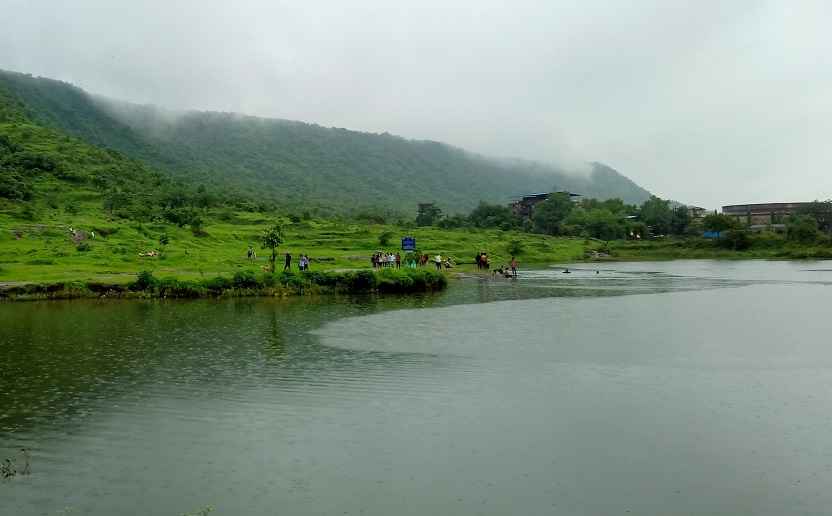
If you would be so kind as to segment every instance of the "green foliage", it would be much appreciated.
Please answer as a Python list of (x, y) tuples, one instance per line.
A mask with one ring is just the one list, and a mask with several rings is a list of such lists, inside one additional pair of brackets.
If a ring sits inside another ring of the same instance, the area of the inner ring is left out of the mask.
[(535, 231), (546, 234), (553, 235), (563, 234), (562, 225), (571, 212), (574, 206), (568, 194), (560, 193), (553, 193), (547, 200), (540, 203), (534, 208), (532, 219), (534, 224)]
[(582, 198), (578, 205), (585, 210), (603, 209), (615, 214), (622, 215), (633, 215), (638, 212), (638, 208), (634, 205), (625, 204), (623, 200), (619, 198), (611, 198), (602, 200), (594, 198)]
[(491, 204), (485, 202), (482, 202), (469, 214), (468, 219), (471, 225), (483, 228), (491, 228), (510, 229), (519, 225), (519, 221), (514, 215), (509, 207), (505, 205)]
[(261, 239), (261, 244), (263, 249), (271, 249), (270, 261), (270, 267), (271, 273), (275, 271), (276, 254), (278, 246), (284, 241), (283, 231), (281, 225), (276, 224), (264, 230)]
[(832, 233), (832, 200), (828, 200), (824, 201), (814, 201), (807, 206), (801, 207), (796, 214), (810, 217), (816, 221), (817, 225), (817, 229), (826, 233)]
[[(620, 197), (632, 203), (647, 199), (647, 192), (609, 167), (594, 162), (589, 176), (574, 175), (544, 164), (517, 160), (492, 160), (437, 142), (408, 140), (387, 134), (370, 134), (282, 120), (273, 120), (222, 113), (179, 113), (175, 124), (158, 109), (92, 98), (82, 90), (62, 82), (0, 71), (0, 123), (20, 124), (31, 123), (69, 134), (90, 144), (115, 151), (106, 151), (114, 161), (140, 162), (189, 183), (200, 182), (207, 185), (203, 192), (193, 192), (192, 205), (199, 208), (223, 203), (223, 197), (241, 205), (246, 197), (255, 199), (248, 204), (255, 211), (272, 211), (275, 200), (283, 207), (318, 211), (321, 216), (348, 213), (365, 208), (376, 212), (397, 211), (411, 212), (419, 202), (433, 198), (443, 210), (463, 211), (474, 208), (480, 200), (503, 203), (512, 192), (543, 191), (555, 183), (560, 188), (576, 191), (588, 197)], [(130, 204), (108, 203), (116, 216), (153, 217), (152, 200), (152, 189), (123, 188), (131, 193)], [(103, 191), (117, 186), (126, 175), (102, 169), (95, 179)], [(66, 180), (91, 181), (86, 173), (71, 166), (55, 174), (66, 174)], [(384, 216), (373, 223), (395, 221), (397, 216)], [(426, 225), (438, 224), (438, 217)]]
[(729, 230), (736, 227), (737, 225), (736, 221), (732, 217), (722, 214), (710, 214), (704, 217), (703, 222), (703, 226), (706, 231), (719, 232)]
[(818, 224), (815, 218), (805, 215), (796, 215), (789, 218), (787, 225), (787, 236), (788, 240), (804, 244), (814, 243), (819, 238), (818, 228)]
[(442, 215), (442, 210), (434, 204), (423, 203), (419, 205), (419, 210), (415, 220), (416, 226), (431, 226), (439, 222)]
[(129, 286), (130, 290), (139, 291), (146, 291), (155, 288), (159, 281), (154, 277), (153, 272), (145, 270), (138, 273), (136, 281), (132, 282)]
[(385, 247), (389, 246), (392, 239), (395, 235), (394, 233), (389, 231), (385, 231), (380, 234), (378, 238), (378, 242), (380, 246)]
[(261, 282), (257, 278), (253, 271), (237, 271), (233, 277), (233, 284), (235, 288), (242, 289), (251, 289), (261, 287)]
[(678, 206), (672, 210), (670, 226), (670, 234), (677, 235), (682, 235), (686, 233), (691, 223), (691, 220), (686, 206)]
[(507, 243), (506, 248), (506, 253), (510, 256), (518, 256), (523, 254), (525, 250), (525, 247), (521, 241), (517, 239), (512, 239)]
[(451, 229), (465, 227), (469, 225), (469, 218), (461, 214), (453, 215), (441, 218), (437, 224), (438, 227), (445, 229)]
[(38, 216), (38, 212), (34, 204), (30, 203), (26, 203), (21, 207), (20, 214), (20, 218), (27, 221), (33, 221), (37, 220)]
[(625, 223), (621, 214), (616, 214), (604, 208), (584, 209), (586, 208), (577, 208), (571, 212), (568, 218), (566, 219), (564, 228), (572, 234), (604, 240), (610, 240), (624, 238), (627, 232)]
[(670, 206), (670, 202), (662, 199), (656, 196), (651, 196), (648, 200), (643, 203), (640, 209), (640, 218), (651, 230), (656, 235), (665, 235), (671, 233), (673, 220), (673, 211)]
[(753, 242), (751, 236), (747, 230), (734, 228), (727, 231), (717, 242), (719, 246), (736, 251), (744, 251), (751, 248)]

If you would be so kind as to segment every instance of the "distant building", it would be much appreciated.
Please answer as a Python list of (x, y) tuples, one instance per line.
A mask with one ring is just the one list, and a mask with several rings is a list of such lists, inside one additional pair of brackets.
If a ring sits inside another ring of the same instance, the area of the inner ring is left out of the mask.
[(708, 211), (704, 208), (695, 206), (687, 206), (688, 217), (693, 220), (694, 219), (700, 219), (705, 217)]
[(808, 202), (795, 202), (791, 203), (770, 203), (752, 204), (734, 205), (722, 206), (722, 214), (732, 217), (739, 222), (751, 226), (769, 226), (783, 223), (787, 217), (795, 213), (800, 209), (812, 205)]
[[(548, 199), (553, 194), (549, 193), (537, 193), (523, 196), (510, 204), (511, 208), (514, 215), (521, 218), (531, 218), (533, 214), (534, 206)], [(582, 195), (566, 191), (560, 191), (555, 193), (560, 193), (568, 195), (573, 200), (575, 200)]]

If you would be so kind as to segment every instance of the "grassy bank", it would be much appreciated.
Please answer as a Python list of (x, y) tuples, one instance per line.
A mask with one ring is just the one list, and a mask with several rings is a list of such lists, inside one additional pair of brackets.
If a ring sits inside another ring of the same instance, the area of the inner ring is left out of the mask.
[(749, 241), (746, 249), (732, 249), (725, 244), (714, 239), (694, 238), (671, 238), (637, 241), (618, 241), (610, 242), (607, 247), (608, 255), (605, 259), (624, 261), (657, 260), (690, 259), (832, 259), (832, 246), (821, 243), (803, 244), (789, 241), (779, 235), (764, 235), (755, 237)]
[[(205, 211), (203, 230), (196, 235), (190, 228), (164, 223), (145, 223), (106, 217), (92, 191), (87, 199), (79, 188), (66, 203), (74, 207), (75, 214), (43, 205), (36, 206), (34, 220), (26, 220), (18, 210), (0, 208), (0, 284), (85, 282), (126, 285), (141, 271), (149, 270), (158, 278), (174, 278), (185, 281), (203, 281), (221, 275), (231, 277), (237, 272), (247, 270), (262, 272), (267, 265), (267, 251), (260, 248), (259, 241), (264, 228), (274, 223), (282, 223), (285, 239), (277, 251), (295, 256), (294, 269), (300, 253), (311, 256), (311, 271), (369, 269), (371, 254), (378, 250), (396, 251), (401, 236), (415, 236), (420, 252), (449, 256), (458, 264), (472, 263), (476, 252), (487, 251), (495, 264), (506, 263), (514, 251), (523, 263), (546, 263), (581, 260), (590, 246), (583, 239), (561, 238), (492, 229), (460, 229), (418, 228), (326, 220), (305, 220), (294, 222), (285, 217), (254, 212), (218, 210)], [(259, 254), (254, 261), (247, 260), (246, 251), (251, 245)], [(282, 268), (282, 256), (278, 256), (278, 268)], [(160, 245), (163, 234), (168, 243)]]
[(50, 299), (66, 299), (92, 297), (123, 298), (187, 298), (308, 295), (347, 293), (411, 293), (437, 291), (446, 288), (448, 281), (444, 273), (430, 269), (390, 269), (379, 271), (362, 270), (341, 272), (332, 271), (304, 272), (256, 273), (250, 270), (239, 271), (232, 276), (218, 276), (207, 279), (185, 280), (170, 277), (159, 279), (147, 270), (137, 274), (135, 280), (127, 284), (90, 281), (86, 282), (80, 281), (44, 283), (30, 283), (7, 286), (0, 290), (0, 297), (9, 300)]

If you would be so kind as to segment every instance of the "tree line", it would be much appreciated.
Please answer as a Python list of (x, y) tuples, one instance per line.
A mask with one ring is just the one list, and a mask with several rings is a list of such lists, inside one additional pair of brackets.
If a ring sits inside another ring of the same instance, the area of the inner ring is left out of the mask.
[[(701, 237), (704, 231), (714, 232), (720, 236), (719, 244), (740, 248), (749, 245), (753, 236), (746, 227), (734, 218), (727, 215), (712, 213), (698, 219), (692, 217), (687, 206), (653, 196), (640, 205), (628, 204), (618, 198), (603, 200), (588, 198), (574, 203), (566, 193), (552, 193), (548, 199), (535, 205), (531, 217), (522, 217), (515, 214), (510, 206), (482, 202), (468, 214), (445, 215), (434, 205), (423, 205), (415, 220), (417, 226), (437, 226), (443, 228), (475, 227), (525, 231), (558, 236), (578, 236), (608, 241), (629, 238), (638, 239), (660, 236)], [(810, 203), (782, 221), (786, 227), (786, 236), (788, 240), (805, 244), (824, 241), (832, 231), (832, 200)]]

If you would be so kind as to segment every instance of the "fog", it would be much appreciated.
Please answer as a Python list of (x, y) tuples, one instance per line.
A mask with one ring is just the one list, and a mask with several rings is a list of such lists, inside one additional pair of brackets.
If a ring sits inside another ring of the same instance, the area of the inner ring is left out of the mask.
[(744, 202), (807, 200), (832, 197), (832, 147), (824, 142), (832, 127), (832, 38), (825, 27), (832, 10), (824, 1), (788, 1), (563, 0), (496, 2), (405, 1), (297, 2), (246, 0), (229, 1), (0, 0), (0, 68), (62, 79), (101, 95), (168, 107), (230, 111), (443, 141), (485, 154), (543, 160), (571, 167), (587, 159), (605, 162), (661, 196), (708, 207)]

